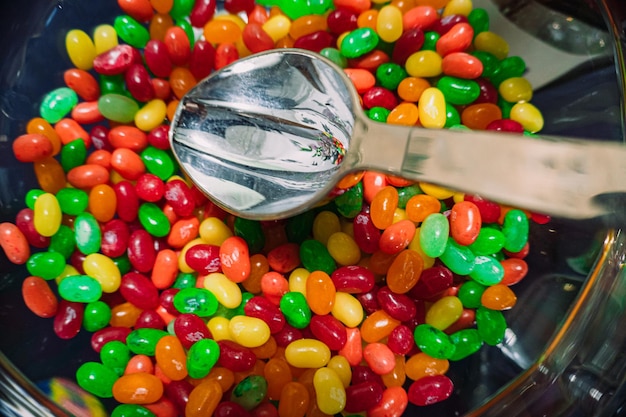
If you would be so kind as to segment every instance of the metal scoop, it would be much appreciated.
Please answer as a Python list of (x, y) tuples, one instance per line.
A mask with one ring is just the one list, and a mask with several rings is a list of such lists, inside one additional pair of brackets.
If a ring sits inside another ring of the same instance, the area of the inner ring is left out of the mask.
[(577, 219), (607, 215), (623, 217), (621, 224), (626, 223), (626, 147), (617, 143), (579, 140), (559, 137), (537, 139), (497, 132), (474, 132), (403, 127), (374, 122), (364, 116), (354, 87), (343, 71), (329, 60), (308, 51), (293, 49), (269, 51), (244, 58), (214, 73), (191, 89), (181, 101), (171, 124), (170, 137), (172, 149), (183, 170), (199, 188), (219, 206), (231, 213), (245, 218), (263, 220), (285, 218), (302, 212), (325, 200), (338, 181), (351, 171), (375, 170), (478, 195), (491, 200), (545, 214)]

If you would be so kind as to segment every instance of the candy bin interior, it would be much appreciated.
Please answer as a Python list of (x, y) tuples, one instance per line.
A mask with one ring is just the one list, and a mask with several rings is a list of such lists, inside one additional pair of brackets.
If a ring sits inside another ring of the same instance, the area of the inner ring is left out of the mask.
[[(502, 340), (484, 344), (474, 353), (460, 360), (450, 360), (445, 379), (437, 377), (442, 371), (431, 370), (432, 385), (409, 388), (413, 382), (407, 379), (403, 386), (426, 403), (419, 405), (410, 400), (405, 410), (395, 408), (362, 410), (336, 409), (336, 415), (400, 416), (617, 416), (626, 414), (626, 329), (626, 273), (623, 267), (626, 254), (626, 239), (621, 229), (597, 220), (576, 221), (535, 215), (530, 217), (528, 272), (524, 279), (510, 287), (518, 299), (512, 309), (502, 312), (507, 324)], [(622, 1), (531, 1), (475, 0), (472, 5), (490, 12), (491, 30), (508, 41), (512, 54), (527, 59), (525, 76), (535, 87), (531, 102), (542, 112), (545, 124), (540, 134), (623, 141), (624, 53), (626, 30), (626, 7)], [(103, 361), (92, 347), (93, 332), (83, 328), (72, 338), (60, 338), (55, 317), (40, 318), (27, 307), (22, 295), (23, 282), (31, 274), (25, 262), (14, 263), (0, 250), (0, 414), (4, 416), (166, 416), (182, 414), (194, 384), (167, 382), (179, 388), (164, 388), (169, 400), (160, 400), (160, 406), (121, 406), (112, 398), (99, 398), (78, 387), (76, 373), (83, 363)], [(0, 223), (15, 223), (17, 214), (26, 207), (28, 191), (41, 188), (31, 162), (18, 162), (13, 153), (14, 139), (26, 133), (29, 120), (40, 116), (40, 103), (51, 90), (66, 86), (63, 73), (76, 65), (68, 56), (65, 44), (67, 32), (76, 28), (90, 35), (99, 24), (110, 24), (125, 13), (142, 13), (140, 5), (134, 12), (123, 11), (115, 0), (23, 0), (0, 4)], [(223, 403), (218, 416), (275, 416), (280, 403), (261, 398), (261, 403), (232, 405), (230, 389), (220, 402), (230, 404), (231, 415)], [(180, 12), (194, 2), (173, 0), (177, 25), (190, 14)], [(119, 5), (145, 4), (167, 9), (168, 1), (119, 1)], [(392, 4), (445, 5), (447, 1), (396, 1)], [(203, 409), (215, 411), (215, 394), (188, 415)], [(335, 1), (337, 8), (362, 7), (362, 2)], [(117, 305), (125, 301), (122, 297), (106, 293), (102, 298)], [(263, 2), (265, 8), (279, 3), (293, 6), (319, 2)], [(309, 406), (307, 415), (323, 416), (320, 407)], [(238, 7), (235, 1), (217, 4), (218, 14), (226, 7)], [(49, 286), (58, 298), (55, 277), (48, 277)], [(454, 386), (444, 399), (441, 392), (450, 381)], [(384, 386), (375, 384), (371, 396), (380, 395)], [(31, 247), (31, 256), (48, 249)], [(380, 9), (388, 3), (377, 1), (371, 7)], [(99, 123), (85, 123), (86, 132)], [(414, 346), (406, 358), (418, 353)], [(399, 383), (384, 379), (390, 387)], [(332, 204), (321, 209), (333, 211)], [(88, 65), (91, 75), (99, 75)], [(313, 331), (302, 330), (310, 338)], [(323, 384), (314, 386), (323, 391)]]

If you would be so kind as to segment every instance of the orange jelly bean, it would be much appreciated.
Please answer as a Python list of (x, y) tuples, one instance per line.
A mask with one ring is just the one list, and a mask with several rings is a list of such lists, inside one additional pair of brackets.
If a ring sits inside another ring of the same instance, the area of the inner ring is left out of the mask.
[(109, 173), (107, 169), (99, 165), (91, 164), (86, 164), (71, 169), (67, 174), (67, 180), (73, 187), (84, 189), (88, 189), (100, 184), (104, 184), (108, 182), (109, 178)]
[(125, 302), (112, 307), (111, 311), (112, 315), (109, 325), (116, 327), (123, 327), (130, 328), (134, 327), (140, 314), (143, 311), (129, 302)]
[(187, 365), (186, 367), (187, 356), (180, 340), (175, 335), (168, 335), (161, 338), (157, 343), (155, 353), (156, 362), (159, 366), (164, 374), (170, 379), (174, 381), (178, 381), (184, 379), (187, 375)]
[(53, 144), (46, 135), (37, 133), (29, 134), (27, 133), (16, 138), (12, 144), (12, 149), (16, 159), (21, 162), (30, 163), (47, 158), (52, 156), (54, 151)]
[(344, 69), (345, 73), (352, 82), (360, 95), (364, 93), (375, 85), (376, 81), (375, 77), (371, 72), (364, 69), (356, 68), (348, 68)]
[(161, 13), (164, 14), (169, 13), (173, 6), (174, 0), (150, 0), (150, 2), (152, 6), (157, 13)]
[(138, 152), (142, 151), (148, 144), (147, 134), (134, 126), (118, 126), (111, 129), (108, 134), (109, 143), (115, 148), (126, 148)]
[(363, 356), (362, 345), (362, 341), (360, 332), (360, 328), (346, 328), (347, 338), (346, 342), (344, 346), (338, 353), (346, 358), (348, 362), (351, 366), (355, 366), (361, 363)]
[(241, 38), (242, 30), (236, 23), (230, 20), (222, 19), (215, 19), (208, 22), (204, 27), (203, 31), (205, 38), (208, 42), (216, 44), (227, 43), (231, 43), (233, 44)]
[(185, 407), (185, 417), (202, 417), (211, 416), (217, 407), (222, 397), (222, 388), (219, 382), (214, 379), (207, 379), (195, 387), (191, 392), (187, 403)]
[(142, 354), (138, 354), (131, 357), (124, 370), (124, 374), (143, 373), (154, 374), (154, 365), (151, 358), (149, 356)]
[(422, 94), (426, 89), (431, 87), (430, 83), (426, 79), (417, 77), (405, 77), (399, 84), (397, 88), (397, 92), (399, 97), (404, 101), (413, 103), (418, 102)]
[(165, 14), (157, 13), (159, 14), (154, 14), (150, 22), (149, 27), (150, 39), (156, 40), (163, 41), (168, 29), (174, 26), (174, 22), (172, 18), (169, 14)]
[(517, 283), (523, 279), (527, 275), (528, 271), (528, 265), (525, 260), (517, 258), (509, 258), (503, 260), (500, 262), (504, 270), (504, 277), (500, 283), (506, 285), (513, 285)]
[(53, 150), (51, 155), (56, 155), (60, 152), (62, 144), (61, 145), (61, 140), (56, 132), (49, 122), (44, 119), (39, 117), (31, 118), (26, 127), (26, 132), (30, 134), (41, 134), (47, 137), (50, 141), (52, 145)]
[(100, 96), (100, 86), (94, 76), (87, 71), (76, 68), (65, 70), (64, 75), (64, 83), (70, 88), (81, 98), (86, 101), (96, 101)]
[(164, 387), (162, 381), (157, 377), (151, 374), (142, 372), (138, 373), (133, 373), (121, 376), (113, 385), (113, 396), (119, 403), (138, 404), (150, 404), (160, 399), (163, 394)]
[(58, 300), (47, 281), (40, 277), (33, 276), (29, 276), (22, 282), (22, 295), (25, 303), (29, 310), (38, 316), (44, 318), (54, 317), (56, 315), (58, 307)]
[(502, 111), (498, 105), (491, 103), (478, 103), (476, 104), (472, 104), (463, 109), (461, 113), (461, 120), (464, 125), (473, 130), (485, 130), (491, 122), (502, 119)]
[(434, 7), (427, 5), (418, 5), (405, 12), (403, 15), (403, 26), (404, 30), (416, 28), (422, 29), (424, 30), (434, 24), (439, 19), (439, 15), (437, 11)]
[(88, 207), (90, 211), (99, 222), (106, 222), (112, 219), (116, 215), (117, 201), (116, 194), (112, 187), (106, 184), (98, 184), (91, 189), (89, 193), (89, 203)]
[(329, 275), (322, 271), (312, 271), (309, 275), (306, 281), (306, 300), (312, 312), (319, 315), (325, 315), (330, 313), (334, 304), (336, 291), (334, 284)]
[(267, 395), (270, 400), (278, 400), (281, 398), (281, 394), (286, 384), (292, 381), (293, 377), (290, 366), (283, 358), (274, 358), (269, 360), (266, 364), (263, 372), (268, 384), (267, 391)]
[(94, 164), (99, 165), (107, 169), (111, 168), (110, 167), (111, 157), (111, 152), (103, 149), (93, 151), (87, 158), (86, 161), (87, 164)]
[(387, 118), (386, 122), (389, 124), (395, 124), (399, 125), (412, 126), (417, 124), (419, 116), (418, 108), (416, 104), (409, 102), (405, 102), (399, 104), (393, 108)]
[(437, 213), (441, 210), (441, 202), (436, 198), (427, 194), (419, 194), (410, 198), (407, 203), (405, 208), (408, 219), (417, 223), (423, 222), (430, 214)]
[(474, 242), (478, 236), (481, 228), (482, 222), (479, 208), (473, 203), (469, 201), (461, 201), (452, 207), (449, 218), (450, 226), (450, 233), (457, 243), (467, 246)]
[(163, 249), (158, 252), (155, 261), (151, 276), (151, 280), (157, 289), (165, 289), (170, 287), (174, 282), (178, 273), (178, 256), (172, 249)]
[(280, 401), (278, 405), (278, 417), (304, 417), (309, 407), (310, 403), (309, 392), (304, 384), (296, 381), (288, 381), (283, 387), (280, 397)]
[(63, 144), (66, 144), (74, 140), (78, 139), (82, 139), (85, 143), (87, 150), (91, 145), (91, 140), (90, 136), (86, 130), (76, 121), (72, 119), (68, 118), (62, 119), (54, 125), (54, 128), (57, 133)]
[(395, 367), (395, 357), (393, 353), (386, 344), (376, 342), (374, 343), (370, 343), (366, 345), (363, 351), (363, 355), (366, 362), (372, 371), (379, 375), (388, 374), (386, 373), (392, 372)]
[(434, 358), (422, 352), (419, 352), (408, 359), (405, 364), (406, 376), (413, 380), (417, 380), (425, 376), (442, 375), (448, 371), (449, 367), (449, 361), (446, 359), (440, 359)]
[(511, 308), (516, 304), (517, 298), (514, 292), (510, 288), (509, 286), (502, 284), (497, 284), (486, 288), (481, 297), (481, 303), (483, 306), (492, 310), (507, 310)]
[(169, 80), (170, 87), (173, 92), (177, 98), (181, 99), (187, 92), (197, 84), (197, 81), (189, 69), (182, 67), (177, 67), (172, 70)]
[(442, 70), (445, 75), (467, 79), (474, 79), (482, 75), (483, 69), (483, 65), (481, 61), (472, 55), (465, 52), (452, 52), (445, 56), (442, 61)]
[(143, 161), (137, 153), (127, 148), (118, 148), (113, 151), (111, 159), (111, 167), (116, 171), (124, 178), (132, 181), (138, 179), (141, 175), (145, 173), (145, 166)]
[(400, 321), (393, 318), (383, 310), (378, 310), (366, 317), (361, 326), (361, 335), (363, 340), (368, 343), (372, 343), (377, 342), (388, 336), (394, 328), (400, 324)]
[(377, 193), (371, 203), (370, 212), (373, 224), (380, 229), (384, 229), (392, 224), (394, 219), (394, 213), (398, 205), (399, 198), (397, 189), (392, 186), (386, 186)]
[(293, 21), (290, 27), (289, 34), (293, 39), (297, 39), (304, 36), (320, 31), (325, 31), (327, 28), (327, 20), (325, 16), (312, 14), (313, 15), (307, 15), (300, 17)]
[(415, 286), (419, 279), (424, 268), (424, 261), (419, 253), (411, 249), (405, 249), (398, 254), (389, 267), (386, 280), (388, 287), (395, 293), (402, 294), (406, 293)]

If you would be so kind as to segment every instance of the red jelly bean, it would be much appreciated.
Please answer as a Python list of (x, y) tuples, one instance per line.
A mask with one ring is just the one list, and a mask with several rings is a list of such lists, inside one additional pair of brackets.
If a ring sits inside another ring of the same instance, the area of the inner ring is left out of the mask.
[(236, 14), (241, 12), (250, 13), (254, 8), (255, 4), (255, 0), (224, 0), (224, 6), (225, 10), (232, 14)]
[(462, 15), (457, 14), (453, 14), (444, 17), (434, 22), (429, 29), (438, 33), (442, 36), (449, 32), (453, 27), (459, 23), (467, 23), (468, 21), (467, 17)]
[(212, 44), (204, 40), (198, 40), (194, 45), (190, 58), (189, 65), (189, 69), (194, 77), (198, 80), (202, 80), (210, 74), (214, 67), (216, 50)]
[(377, 298), (377, 293), (380, 288), (375, 286), (370, 291), (363, 293), (357, 294), (357, 298), (368, 315), (371, 314), (380, 309)]
[(105, 127), (100, 125), (96, 125), (90, 130), (89, 134), (93, 147), (97, 150), (112, 150), (112, 146), (109, 144), (108, 137), (109, 129)]
[(94, 70), (98, 73), (104, 75), (114, 75), (123, 74), (137, 59), (136, 51), (132, 46), (125, 44), (120, 44), (99, 55), (94, 59), (93, 64)]
[(190, 22), (194, 27), (198, 28), (202, 28), (213, 16), (216, 10), (217, 0), (196, 0), (194, 5), (189, 16)]
[(248, 300), (244, 306), (244, 312), (246, 316), (253, 317), (263, 320), (268, 326), (272, 335), (282, 331), (286, 324), (286, 320), (283, 314), (277, 306), (265, 298), (260, 296), (254, 296)]
[(495, 120), (491, 122), (487, 125), (486, 130), (500, 131), (523, 134), (524, 133), (524, 129), (522, 125), (518, 122), (510, 119), (498, 119), (500, 120)]
[(93, 124), (100, 122), (104, 120), (104, 116), (100, 113), (97, 101), (92, 101), (88, 102), (80, 102), (72, 109), (71, 113), (71, 117), (77, 122), (82, 125), (86, 125)]
[(450, 397), (454, 387), (452, 382), (446, 375), (433, 375), (423, 377), (414, 382), (410, 385), (407, 393), (409, 402), (416, 405), (421, 406), (431, 405), (442, 401)]
[(454, 240), (461, 245), (469, 245), (475, 241), (480, 231), (482, 221), (479, 208), (473, 203), (469, 201), (463, 201), (456, 204), (452, 208), (449, 217), (450, 229), (450, 233)]
[(242, 33), (242, 39), (247, 48), (252, 52), (256, 53), (271, 49), (274, 45), (273, 39), (265, 32), (260, 24), (256, 23), (248, 23), (245, 27)]
[(465, 52), (452, 52), (445, 56), (442, 61), (442, 70), (445, 75), (467, 79), (474, 79), (480, 76), (483, 71), (483, 64), (479, 59)]
[(128, 243), (130, 235), (129, 227), (122, 219), (113, 219), (102, 225), (102, 230), (101, 253), (110, 258), (115, 258), (121, 256), (126, 253), (128, 247)]
[(239, 58), (239, 54), (234, 44), (226, 43), (222, 43), (217, 46), (216, 50), (215, 63), (215, 69), (217, 70), (235, 61)]
[(356, 59), (349, 60), (349, 67), (353, 68), (364, 69), (373, 72), (382, 64), (390, 61), (390, 57), (384, 51), (378, 50), (374, 50), (363, 56)]
[(134, 221), (137, 217), (139, 205), (139, 199), (134, 185), (128, 181), (120, 181), (113, 186), (118, 203), (116, 209), (117, 214), (121, 220), (128, 223)]
[(387, 339), (387, 344), (389, 348), (394, 354), (399, 355), (406, 355), (412, 350), (415, 345), (414, 339), (413, 332), (409, 327), (403, 324), (400, 324), (392, 330)]
[(111, 167), (120, 174), (123, 178), (131, 181), (139, 178), (146, 170), (142, 159), (135, 151), (125, 148), (118, 148), (113, 151), (111, 157)]
[(154, 310), (143, 310), (137, 318), (134, 328), (147, 328), (162, 329), (165, 327), (165, 323), (161, 316)]
[(416, 285), (407, 293), (412, 297), (417, 299), (426, 300), (430, 299), (441, 293), (452, 286), (453, 280), (453, 273), (447, 268), (443, 266), (432, 266), (434, 267), (424, 269)]
[(143, 310), (147, 310), (156, 309), (160, 303), (158, 291), (149, 278), (137, 272), (129, 272), (122, 277), (120, 288), (121, 295), (129, 302)]
[(355, 242), (364, 253), (372, 254), (379, 249), (379, 242), (381, 234), (380, 230), (373, 224), (370, 214), (367, 212), (361, 212), (353, 219), (353, 229)]
[(439, 15), (436, 9), (431, 6), (417, 6), (407, 11), (403, 16), (403, 27), (406, 31), (414, 28), (418, 28), (424, 31), (430, 30), (439, 20)]
[(300, 48), (315, 52), (319, 52), (323, 49), (331, 46), (335, 41), (335, 37), (326, 31), (317, 31), (310, 34), (300, 37), (296, 39), (293, 46), (296, 48)]
[(271, 269), (280, 273), (287, 273), (293, 270), (300, 265), (299, 245), (292, 243), (285, 243), (271, 250), (267, 254), (267, 259)]
[(440, 37), (436, 44), (436, 49), (438, 54), (444, 57), (451, 53), (465, 51), (472, 43), (474, 32), (472, 26), (468, 23), (462, 22), (455, 25), (447, 32)]
[(167, 125), (160, 125), (153, 129), (149, 132), (147, 137), (149, 145), (159, 149), (165, 150), (169, 150), (169, 140), (168, 136), (169, 128)]
[(117, 341), (125, 343), (127, 338), (130, 333), (132, 329), (128, 327), (110, 326), (97, 331), (92, 335), (91, 340), (91, 346), (94, 351), (99, 353), (105, 344), (111, 341)]
[(219, 246), (207, 244), (197, 244), (188, 249), (185, 254), (185, 261), (190, 268), (202, 275), (207, 275), (207, 274), (221, 271), (221, 265), (219, 256), (220, 248)]
[(292, 342), (296, 340), (302, 339), (304, 336), (300, 330), (286, 323), (283, 328), (278, 332), (272, 335), (276, 341), (277, 346), (284, 347), (288, 345)]
[(182, 66), (188, 63), (191, 53), (191, 46), (190, 41), (184, 29), (178, 26), (174, 26), (167, 29), (163, 42), (164, 42), (169, 56), (172, 63), (177, 66)]
[(367, 381), (351, 385), (346, 388), (346, 402), (344, 411), (348, 413), (356, 413), (369, 410), (379, 403), (382, 399), (384, 389), (382, 385), (372, 381)]
[(174, 296), (181, 290), (177, 288), (169, 288), (162, 291), (160, 295), (160, 302), (161, 306), (169, 313), (178, 316), (180, 313), (176, 308), (173, 303)]
[(146, 64), (151, 72), (158, 77), (167, 78), (171, 73), (173, 65), (165, 44), (163, 41), (152, 39), (146, 45), (144, 49), (144, 55)]
[(179, 339), (184, 347), (188, 349), (198, 340), (210, 338), (211, 334), (207, 327), (205, 322), (197, 315), (189, 313), (184, 313), (176, 317), (173, 328), (176, 335)]
[(464, 199), (465, 201), (469, 201), (475, 204), (478, 208), (480, 213), (481, 219), (483, 224), (496, 223), (499, 218), (501, 213), (501, 209), (500, 205), (494, 202), (485, 199), (477, 195), (473, 195), (465, 194)]
[(48, 318), (53, 317), (56, 315), (59, 303), (57, 298), (50, 287), (47, 281), (42, 278), (34, 276), (29, 276), (22, 282), (22, 295), (26, 306), (36, 315), (43, 318)]
[(29, 208), (24, 208), (17, 213), (15, 221), (15, 224), (19, 230), (23, 233), (29, 245), (30, 245), (36, 248), (45, 248), (49, 247), (51, 238), (40, 235), (35, 228), (34, 223), (34, 211)]
[(405, 294), (398, 294), (391, 291), (388, 286), (383, 286), (378, 291), (376, 295), (379, 306), (390, 316), (395, 319), (401, 321), (410, 321), (416, 314), (416, 309), (415, 304), (409, 296)]
[(346, 9), (337, 9), (330, 12), (327, 17), (327, 25), (329, 31), (336, 35), (340, 35), (343, 33), (352, 31), (358, 28), (357, 21), (358, 15), (353, 11)]
[(151, 19), (154, 13), (150, 0), (118, 0), (117, 2), (121, 9), (127, 14), (140, 22), (146, 23)]
[(192, 215), (195, 208), (195, 200), (188, 185), (183, 180), (176, 179), (166, 182), (164, 196), (166, 202), (170, 204), (178, 216), (185, 217)]
[(98, 99), (100, 95), (100, 88), (96, 79), (87, 71), (76, 68), (72, 68), (64, 71), (64, 83), (70, 88), (82, 99), (86, 101), (93, 101)]
[(111, 129), (108, 135), (109, 143), (115, 148), (125, 148), (136, 152), (140, 152), (148, 146), (147, 134), (136, 127), (123, 125), (121, 126), (117, 126)]
[(241, 237), (235, 236), (231, 236), (224, 241), (220, 247), (219, 254), (223, 273), (233, 282), (239, 283), (245, 280), (250, 274), (251, 268), (249, 252), (247, 244)]
[(167, 398), (172, 401), (179, 415), (185, 415), (185, 410), (186, 406), (189, 401), (190, 394), (194, 387), (190, 382), (185, 379), (177, 381), (172, 381), (164, 385), (164, 393)]
[(415, 225), (412, 221), (405, 219), (392, 224), (383, 231), (379, 243), (380, 250), (388, 254), (397, 254), (407, 247), (415, 235), (416, 229)]
[(155, 175), (150, 173), (146, 173), (139, 177), (137, 180), (135, 188), (139, 198), (145, 201), (152, 202), (158, 202), (163, 196), (165, 192), (165, 183), (159, 177)]
[(357, 385), (366, 382), (373, 382), (380, 385), (384, 385), (380, 375), (375, 373), (372, 369), (367, 366), (363, 365), (357, 365), (352, 368), (352, 372), (351, 385)]
[(84, 303), (72, 302), (62, 299), (59, 303), (56, 316), (54, 316), (53, 329), (57, 336), (62, 339), (70, 339), (76, 336), (79, 332), (82, 326), (84, 310)]
[(337, 269), (331, 274), (331, 278), (336, 289), (338, 291), (354, 294), (366, 293), (374, 287), (375, 283), (375, 277), (372, 271), (364, 267), (356, 265), (350, 265), (348, 266), (343, 266)]
[(477, 104), (484, 103), (488, 103), (497, 104), (499, 95), (498, 91), (491, 82), (484, 78), (479, 77), (475, 79), (479, 86), (480, 90), (479, 97), (473, 102)]
[(220, 348), (220, 355), (217, 364), (218, 366), (222, 366), (234, 372), (243, 372), (252, 369), (257, 359), (255, 354), (251, 350), (240, 345), (232, 341), (226, 340), (221, 340), (217, 342)]
[(155, 91), (149, 74), (143, 64), (132, 64), (125, 73), (125, 80), (127, 89), (135, 99), (141, 102), (146, 102), (153, 99), (155, 96)]
[(372, 88), (363, 94), (363, 106), (367, 109), (374, 107), (382, 107), (391, 110), (398, 105), (398, 101), (394, 94), (389, 90), (382, 87), (376, 87)]
[(128, 257), (131, 264), (137, 271), (144, 273), (151, 271), (156, 258), (156, 253), (152, 236), (147, 231), (140, 229), (132, 232), (129, 238), (128, 249)]
[(347, 334), (345, 326), (337, 319), (331, 315), (313, 315), (309, 326), (312, 333), (317, 339), (321, 341), (331, 349), (337, 351), (344, 347), (347, 341)]
[(396, 41), (391, 58), (396, 63), (400, 65), (404, 65), (409, 56), (420, 50), (425, 40), (424, 33), (421, 29), (416, 27), (404, 31), (400, 38)]

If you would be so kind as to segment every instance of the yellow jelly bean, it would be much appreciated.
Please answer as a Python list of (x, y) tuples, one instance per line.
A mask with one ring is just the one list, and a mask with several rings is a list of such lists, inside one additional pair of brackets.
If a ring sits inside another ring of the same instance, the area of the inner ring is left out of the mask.
[(291, 342), (285, 349), (285, 357), (288, 363), (293, 366), (299, 368), (320, 368), (327, 365), (331, 356), (331, 352), (327, 345), (320, 341), (315, 339), (303, 338)]
[(199, 227), (199, 234), (204, 243), (220, 246), (227, 238), (233, 236), (233, 233), (223, 221), (215, 217), (208, 217), (202, 221)]
[(270, 328), (264, 321), (258, 318), (240, 315), (232, 318), (229, 323), (230, 334), (236, 342), (242, 346), (250, 348), (259, 347), (268, 341), (270, 337)]
[(202, 238), (197, 238), (190, 241), (186, 244), (183, 247), (178, 258), (178, 267), (180, 272), (187, 273), (193, 273), (194, 271), (187, 263), (185, 259), (187, 251), (192, 247), (196, 245), (206, 243)]
[(332, 234), (341, 230), (341, 226), (339, 218), (336, 214), (330, 211), (321, 211), (314, 219), (312, 232), (313, 234), (313, 238), (326, 245), (328, 241), (328, 239)]
[(349, 235), (343, 232), (335, 232), (328, 239), (327, 248), (333, 259), (340, 265), (353, 265), (358, 263), (361, 257), (361, 252), (359, 247), (353, 238)]
[(440, 330), (444, 330), (459, 319), (463, 311), (463, 305), (457, 296), (445, 296), (433, 303), (426, 313), (425, 322)]
[(435, 258), (429, 256), (424, 253), (421, 247), (420, 238), (420, 228), (416, 228), (416, 232), (413, 239), (407, 248), (417, 252), (423, 260), (424, 264), (423, 269), (428, 268), (433, 266), (435, 262)]
[(468, 16), (473, 9), (473, 5), (472, 0), (450, 0), (444, 9), (442, 13), (442, 17), (453, 15), (459, 15)]
[(164, 101), (159, 99), (154, 99), (145, 104), (135, 115), (135, 119), (134, 120), (137, 127), (142, 130), (148, 132), (161, 124), (164, 120), (166, 116), (166, 105)]
[(455, 191), (439, 186), (432, 184), (423, 182), (419, 182), (419, 186), (422, 191), (426, 194), (436, 198), (440, 200), (444, 200), (449, 198), (454, 195)]
[(284, 15), (281, 14), (270, 17), (262, 26), (262, 29), (276, 42), (281, 39), (287, 36), (290, 30), (291, 26), (291, 20)]
[(437, 52), (430, 50), (423, 50), (414, 53), (409, 56), (405, 64), (405, 68), (408, 74), (413, 77), (417, 77), (426, 78), (439, 76), (442, 72), (442, 57)]
[(389, 124), (394, 124), (398, 125), (411, 126), (415, 125), (418, 121), (419, 117), (419, 112), (418, 107), (416, 104), (409, 102), (402, 102), (392, 109), (387, 117), (386, 122)]
[(211, 273), (204, 277), (204, 287), (212, 293), (217, 299), (220, 304), (227, 308), (236, 308), (242, 303), (242, 295), (241, 290), (237, 284), (222, 273), (217, 272), (215, 273)]
[(457, 203), (461, 202), (465, 200), (465, 193), (461, 192), (455, 192), (455, 193), (452, 198), (455, 203)]
[(509, 46), (506, 40), (500, 36), (492, 32), (488, 31), (484, 31), (476, 35), (474, 39), (474, 46), (476, 50), (488, 52), (492, 54), (497, 58), (501, 60), (507, 57), (509, 52)]
[(393, 5), (384, 5), (379, 11), (376, 23), (376, 31), (382, 41), (389, 42), (394, 42), (399, 39), (402, 34), (403, 30), (402, 11), (397, 7)]
[(510, 115), (511, 119), (521, 124), (526, 131), (533, 133), (540, 131), (543, 127), (544, 123), (543, 117), (539, 109), (532, 104), (527, 102), (520, 102), (522, 103), (517, 103), (511, 108)]
[(363, 308), (358, 299), (351, 294), (339, 291), (335, 295), (335, 303), (334, 303), (330, 314), (348, 327), (356, 327), (363, 321), (364, 315)]
[(68, 55), (72, 63), (78, 68), (84, 70), (90, 70), (93, 66), (93, 61), (97, 54), (95, 46), (88, 34), (81, 30), (77, 29), (73, 29), (68, 32), (65, 39), (65, 44)]
[(212, 337), (215, 341), (224, 340), (229, 340), (234, 341), (234, 337), (232, 335), (230, 331), (230, 320), (225, 317), (215, 316), (210, 319), (207, 323), (207, 327), (211, 333)]
[(102, 288), (103, 292), (110, 293), (117, 291), (121, 282), (121, 274), (118, 267), (112, 259), (102, 254), (96, 253), (88, 255), (84, 260), (82, 266), (85, 273), (98, 281)]
[(345, 408), (346, 400), (346, 392), (339, 377), (333, 369), (324, 367), (317, 370), (314, 375), (313, 382), (315, 390), (317, 403), (319, 410), (328, 415), (334, 415), (341, 412)]
[(117, 33), (113, 26), (107, 24), (98, 25), (94, 30), (93, 38), (96, 52), (96, 54), (100, 54), (109, 50), (113, 48), (118, 45), (118, 38)]
[(514, 103), (532, 100), (533, 92), (532, 86), (528, 80), (522, 77), (512, 77), (500, 83), (498, 90), (503, 99), (509, 102)]
[(446, 122), (446, 105), (443, 93), (438, 88), (430, 87), (425, 89), (419, 99), (419, 119), (422, 126), (426, 128), (439, 129), (444, 127)]
[(50, 193), (44, 193), (37, 198), (34, 205), (34, 226), (36, 231), (42, 236), (49, 237), (55, 234), (58, 230), (62, 221), (62, 212), (56, 196)]
[(245, 28), (246, 24), (244, 20), (238, 15), (232, 14), (220, 14), (222, 15), (218, 15), (214, 16), (214, 20), (223, 20), (230, 21), (234, 23), (242, 30)]
[(299, 292), (306, 296), (306, 281), (310, 273), (307, 269), (303, 268), (295, 268), (291, 273), (288, 280), (289, 288), (289, 292)]
[(344, 388), (347, 388), (350, 384), (352, 377), (352, 372), (350, 364), (345, 356), (339, 355), (334, 355), (327, 364), (327, 368), (334, 370), (341, 381)]

